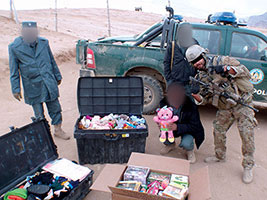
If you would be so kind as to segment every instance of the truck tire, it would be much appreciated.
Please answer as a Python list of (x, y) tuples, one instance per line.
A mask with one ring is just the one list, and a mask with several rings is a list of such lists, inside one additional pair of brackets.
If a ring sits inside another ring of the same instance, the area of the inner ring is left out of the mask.
[(163, 97), (163, 90), (161, 85), (158, 80), (150, 76), (146, 75), (138, 75), (136, 76), (142, 77), (144, 85), (144, 105), (143, 114), (150, 114), (154, 113), (157, 108), (158, 108), (159, 104)]

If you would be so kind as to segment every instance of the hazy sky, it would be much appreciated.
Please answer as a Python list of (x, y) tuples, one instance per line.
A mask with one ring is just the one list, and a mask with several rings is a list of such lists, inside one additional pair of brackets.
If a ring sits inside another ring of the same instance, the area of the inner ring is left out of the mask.
[[(174, 9), (176, 14), (181, 14), (185, 16), (190, 16), (197, 17), (206, 18), (208, 14), (220, 11), (231, 11), (235, 10), (237, 17), (245, 17), (253, 15), (258, 15), (267, 12), (267, 0), (171, 0), (171, 5)], [(165, 14), (165, 7), (168, 3), (168, 0), (109, 0), (110, 8), (115, 8), (119, 9), (132, 10), (137, 6), (142, 6), (144, 12), (152, 12), (161, 14)], [(106, 8), (106, 0), (57, 0), (59, 8), (101, 8)], [(18, 10), (31, 9), (54, 8), (55, 0), (14, 0), (16, 9)], [(9, 0), (0, 0), (0, 9), (9, 9)]]

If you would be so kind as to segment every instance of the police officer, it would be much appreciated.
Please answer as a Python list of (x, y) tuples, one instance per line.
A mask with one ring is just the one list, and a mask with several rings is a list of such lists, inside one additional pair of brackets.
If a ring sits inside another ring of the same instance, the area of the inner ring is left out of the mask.
[(71, 138), (61, 129), (62, 119), (61, 107), (58, 99), (59, 95), (58, 85), (61, 83), (62, 77), (58, 67), (55, 61), (49, 46), (48, 40), (45, 39), (38, 36), (37, 22), (22, 22), (21, 36), (15, 39), (9, 46), (9, 56), (10, 78), (13, 96), (19, 101), (22, 99), (20, 81), (21, 78), (24, 90), (24, 97), (25, 103), (30, 105), (33, 107), (34, 113), (36, 118), (44, 118), (44, 114), (43, 103), (46, 103), (47, 109), (52, 121), (52, 125), (54, 125), (54, 136), (67, 140)]
[[(207, 157), (204, 162), (224, 162), (226, 158), (226, 133), (236, 120), (239, 132), (242, 142), (242, 150), (243, 158), (242, 165), (244, 169), (243, 174), (243, 183), (251, 183), (253, 180), (253, 176), (252, 169), (254, 165), (254, 153), (255, 149), (254, 138), (254, 128), (257, 124), (253, 110), (240, 104), (236, 104), (233, 100), (213, 91), (210, 91), (202, 87), (197, 94), (192, 94), (197, 104), (211, 103), (218, 108), (215, 119), (213, 123), (214, 131), (213, 129), (215, 150), (215, 156)], [(188, 60), (198, 71), (197, 78), (203, 82), (208, 83), (212, 83), (222, 87), (230, 94), (241, 97), (245, 103), (251, 105), (252, 103), (252, 98), (253, 86), (250, 82), (250, 74), (247, 68), (239, 63), (236, 59), (225, 56), (216, 56), (208, 58), (204, 49), (198, 45), (192, 45), (186, 52), (186, 56)]]

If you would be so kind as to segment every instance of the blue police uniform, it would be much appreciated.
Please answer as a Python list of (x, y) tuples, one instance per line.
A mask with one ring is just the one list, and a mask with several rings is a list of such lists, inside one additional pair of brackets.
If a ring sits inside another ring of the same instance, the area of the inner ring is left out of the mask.
[(36, 118), (44, 118), (43, 103), (45, 102), (47, 106), (49, 114), (52, 120), (53, 125), (61, 124), (62, 121), (61, 108), (60, 104), (58, 100), (59, 94), (58, 86), (57, 84), (62, 78), (61, 74), (52, 54), (49, 44), (47, 39), (39, 37), (35, 43), (31, 44), (24, 42), (22, 37), (18, 37), (9, 46), (9, 56), (10, 78), (12, 90), (13, 94), (21, 92), (20, 80), (21, 78), (23, 86), (24, 92), (24, 96), (25, 102), (33, 107)]

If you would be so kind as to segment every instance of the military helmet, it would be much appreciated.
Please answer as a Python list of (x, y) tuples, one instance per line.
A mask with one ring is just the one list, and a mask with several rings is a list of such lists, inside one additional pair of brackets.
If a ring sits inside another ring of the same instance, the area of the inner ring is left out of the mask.
[(188, 61), (188, 62), (192, 62), (193, 61), (200, 57), (203, 53), (207, 53), (205, 49), (198, 45), (193, 45), (189, 47), (186, 52), (186, 57)]

